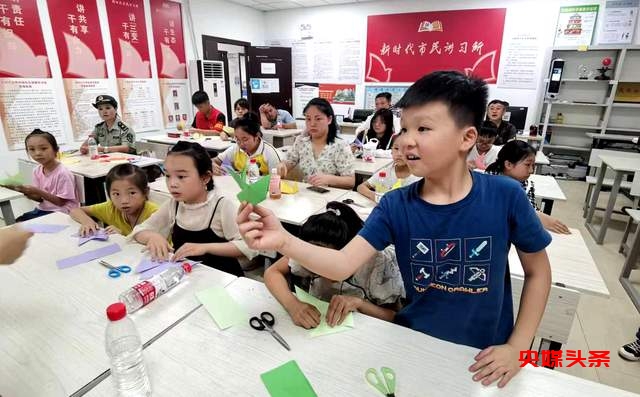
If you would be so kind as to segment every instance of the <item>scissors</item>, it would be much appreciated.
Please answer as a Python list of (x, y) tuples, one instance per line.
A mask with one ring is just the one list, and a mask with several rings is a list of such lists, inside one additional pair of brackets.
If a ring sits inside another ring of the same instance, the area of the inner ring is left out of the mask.
[(376, 389), (380, 392), (385, 396), (390, 397), (395, 397), (396, 376), (394, 370), (388, 367), (381, 367), (380, 374), (375, 368), (370, 368), (365, 371), (365, 379), (367, 383)]
[(109, 277), (114, 278), (118, 278), (123, 273), (130, 273), (132, 269), (131, 268), (130, 266), (125, 265), (116, 267), (112, 265), (105, 261), (102, 260), (98, 263), (105, 267), (109, 268), (108, 275)]
[(252, 328), (259, 331), (266, 330), (284, 347), (288, 350), (291, 350), (289, 346), (283, 338), (272, 328), (275, 323), (275, 318), (271, 313), (267, 312), (262, 312), (259, 318), (255, 316), (250, 319), (249, 323)]

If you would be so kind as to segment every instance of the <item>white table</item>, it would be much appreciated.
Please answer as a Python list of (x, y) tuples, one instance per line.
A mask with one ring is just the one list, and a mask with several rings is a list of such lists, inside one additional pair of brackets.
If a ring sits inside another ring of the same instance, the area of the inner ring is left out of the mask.
[(536, 174), (540, 174), (542, 170), (542, 166), (545, 165), (550, 165), (550, 161), (546, 155), (544, 154), (542, 150), (538, 150), (536, 153), (535, 162), (535, 172)]
[(301, 134), (306, 130), (302, 129), (265, 129), (262, 130), (265, 140), (272, 144), (276, 148), (293, 144), (294, 138)]
[(357, 175), (361, 175), (364, 177), (368, 177), (374, 174), (383, 168), (387, 167), (393, 163), (393, 158), (387, 158), (375, 157), (373, 162), (367, 162), (357, 157), (354, 162), (354, 171)]
[[(273, 211), (279, 219), (283, 222), (297, 226), (301, 225), (312, 215), (321, 212), (323, 212), (328, 202), (338, 200), (350, 191), (331, 187), (324, 187), (330, 191), (326, 193), (317, 193), (306, 188), (310, 186), (308, 183), (297, 182), (299, 190), (297, 194), (282, 194), (281, 199), (274, 199), (268, 198), (263, 202), (260, 205)], [(240, 190), (236, 183), (231, 176), (216, 176), (214, 179), (214, 186), (224, 195), (235, 199)], [(149, 185), (152, 192), (152, 200), (158, 202), (163, 202), (171, 198), (164, 179), (159, 179)], [(291, 184), (296, 183), (291, 181), (286, 181)]]
[[(93, 160), (87, 155), (79, 155), (79, 154), (68, 156), (62, 159), (61, 163), (74, 174), (91, 179), (96, 179), (106, 176), (110, 169), (119, 164), (130, 163), (142, 168), (154, 165), (162, 164), (164, 160), (149, 157), (145, 157), (122, 153), (101, 154), (99, 159)], [(37, 163), (29, 158), (19, 160), (35, 166)]]
[(637, 135), (632, 135), (612, 134), (606, 133), (606, 134), (587, 132), (586, 136), (592, 139), (592, 148), (605, 148), (605, 141), (618, 142), (622, 142), (637, 143), (638, 137)]
[(10, 200), (17, 199), (25, 196), (22, 193), (9, 189), (0, 186), (0, 208), (4, 221), (5, 225), (10, 225), (15, 223), (15, 219)]
[[(536, 335), (543, 339), (541, 350), (560, 350), (563, 343), (567, 342), (575, 316), (581, 295), (586, 294), (608, 298), (610, 296), (609, 291), (579, 230), (570, 228), (571, 234), (567, 235), (551, 233), (553, 239), (551, 243), (546, 249), (550, 262), (552, 277), (552, 285), (544, 315)], [(524, 272), (515, 248), (512, 245), (509, 255), (509, 262), (512, 284), (514, 307), (514, 313), (517, 313), (524, 277)]]
[(550, 215), (551, 214), (554, 201), (566, 201), (566, 197), (555, 178), (555, 177), (536, 174), (532, 174), (529, 178), (529, 181), (533, 182), (536, 197), (542, 199), (543, 207), (543, 212)]
[[(106, 245), (106, 243), (91, 241), (77, 248), (77, 238), (69, 235), (76, 233), (78, 225), (65, 214), (55, 213), (37, 219), (30, 223), (68, 224), (72, 226), (56, 234), (37, 234), (32, 237), (24, 255), (12, 266), (0, 266), (0, 357), (0, 388), (3, 396), (71, 395), (108, 370), (108, 360), (104, 345), (104, 334), (107, 323), (105, 311), (108, 305), (116, 301), (120, 293), (138, 282), (138, 275), (127, 274), (115, 279), (107, 277), (107, 270), (95, 261), (58, 271), (55, 260)], [(132, 315), (144, 343), (151, 341), (200, 305), (193, 293), (215, 285), (226, 286), (234, 280), (236, 276), (198, 265), (183, 281), (168, 293)], [(111, 236), (109, 243), (118, 242), (123, 250), (104, 259), (115, 265), (127, 264), (135, 268), (142, 257), (141, 246), (137, 244), (127, 244), (123, 236)]]
[[(472, 380), (468, 368), (478, 350), (472, 348), (443, 341), (394, 324), (356, 313), (354, 330), (316, 338), (309, 338), (306, 330), (293, 325), (287, 313), (269, 293), (264, 284), (244, 278), (240, 278), (226, 287), (232, 297), (252, 316), (265, 311), (271, 312), (276, 320), (275, 328), (292, 348), (288, 352), (266, 332), (254, 331), (247, 323), (220, 331), (205, 310), (199, 309), (144, 351), (146, 367), (149, 374), (154, 396), (240, 395), (247, 396), (269, 396), (260, 378), (261, 374), (290, 360), (296, 360), (318, 396), (372, 396), (380, 395), (363, 380), (366, 368), (388, 366), (395, 370), (397, 379), (396, 396), (503, 396), (536, 397), (544, 394), (568, 397), (601, 396), (614, 397), (635, 395), (612, 387), (542, 368), (525, 367), (502, 391), (495, 386), (485, 387)], [(111, 379), (107, 379), (89, 392), (87, 396), (114, 396), (115, 389)]]
[(165, 134), (159, 135), (147, 136), (142, 138), (148, 142), (164, 144), (173, 146), (180, 141), (184, 141), (198, 143), (206, 149), (220, 152), (225, 150), (233, 144), (231, 140), (224, 141), (218, 136), (204, 136), (198, 139), (188, 138), (180, 137), (182, 138), (172, 138)]
[[(600, 154), (599, 157), (602, 162), (601, 167), (599, 168), (597, 181), (589, 205), (585, 226), (589, 232), (594, 238), (597, 244), (602, 244), (604, 240), (607, 229), (619, 191), (623, 176), (630, 173), (635, 173), (640, 171), (640, 154), (632, 156), (625, 152), (625, 156), (621, 156), (609, 154)], [(592, 222), (599, 196), (605, 176), (608, 167), (614, 171), (615, 175), (608, 202), (602, 222), (598, 229)]]

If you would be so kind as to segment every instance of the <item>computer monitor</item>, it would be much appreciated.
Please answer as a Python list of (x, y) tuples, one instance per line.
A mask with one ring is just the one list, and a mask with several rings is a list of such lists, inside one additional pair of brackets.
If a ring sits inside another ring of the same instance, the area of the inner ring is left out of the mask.
[(355, 109), (353, 113), (353, 119), (352, 117), (353, 122), (362, 122), (366, 120), (366, 118), (375, 112), (375, 110), (371, 109)]
[(523, 131), (525, 128), (526, 118), (528, 109), (527, 107), (509, 106), (506, 111), (503, 117), (503, 120), (507, 121), (515, 126), (518, 131)]

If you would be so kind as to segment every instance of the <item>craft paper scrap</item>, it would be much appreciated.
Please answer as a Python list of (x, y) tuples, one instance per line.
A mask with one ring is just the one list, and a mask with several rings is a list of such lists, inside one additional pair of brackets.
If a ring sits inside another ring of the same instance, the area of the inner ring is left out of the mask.
[(158, 266), (152, 267), (144, 271), (139, 273), (140, 275), (140, 280), (145, 280), (149, 279), (155, 275), (160, 273), (170, 268), (179, 266), (184, 262), (178, 262), (162, 261)]
[(214, 287), (197, 292), (196, 297), (201, 302), (212, 317), (220, 329), (224, 330), (232, 326), (241, 324), (248, 321), (248, 317), (246, 312), (229, 294), (223, 287)]
[(326, 314), (329, 307), (329, 303), (316, 298), (305, 291), (296, 286), (295, 290), (297, 298), (302, 302), (315, 306), (321, 312), (321, 323), (315, 328), (309, 330), (309, 336), (314, 337), (336, 333), (346, 331), (352, 329), (354, 325), (353, 313), (349, 313), (342, 324), (332, 327), (327, 324), (326, 319)]
[(299, 187), (297, 182), (295, 181), (289, 181), (281, 180), (281, 193), (284, 194), (294, 194), (298, 192), (299, 191)]
[(140, 262), (135, 269), (135, 273), (141, 273), (164, 264), (168, 263), (170, 264), (175, 262), (167, 261), (154, 261), (148, 258), (143, 258)]
[(58, 260), (56, 264), (59, 269), (63, 269), (81, 264), (113, 254), (121, 251), (121, 247), (115, 243), (110, 245), (93, 250), (88, 251), (77, 255), (62, 259)]
[(9, 175), (5, 173), (7, 177), (0, 179), (0, 186), (8, 186), (21, 185), (25, 184), (25, 180), (24, 179), (19, 172), (14, 175)]
[(310, 383), (294, 359), (284, 364), (271, 370), (261, 374), (261, 379), (268, 391), (271, 397), (318, 397)]
[(50, 224), (25, 223), (21, 225), (22, 228), (33, 233), (57, 233), (64, 229), (68, 227), (68, 225)]

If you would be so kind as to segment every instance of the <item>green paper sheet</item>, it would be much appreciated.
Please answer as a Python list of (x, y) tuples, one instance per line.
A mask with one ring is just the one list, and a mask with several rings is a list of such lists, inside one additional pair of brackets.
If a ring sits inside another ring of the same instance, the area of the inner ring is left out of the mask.
[(271, 397), (318, 397), (310, 383), (301, 370), (296, 361), (292, 360), (280, 366), (262, 374), (261, 378)]
[(0, 186), (4, 186), (9, 185), (9, 186), (16, 185), (21, 185), (25, 184), (24, 177), (23, 179), (19, 172), (16, 174), (11, 176), (7, 174), (4, 174), (8, 176), (5, 178), (0, 179)]
[(248, 317), (245, 311), (229, 294), (223, 287), (213, 287), (208, 289), (197, 292), (196, 297), (201, 302), (212, 317), (220, 329), (224, 330), (232, 326), (240, 324), (248, 321)]
[(257, 205), (266, 199), (268, 191), (270, 179), (270, 175), (264, 175), (259, 180), (252, 184), (248, 184), (246, 181), (246, 169), (239, 173), (229, 170), (229, 173), (237, 183), (241, 190), (237, 195), (238, 200), (241, 202), (248, 202), (254, 205)]
[(310, 304), (316, 307), (321, 312), (321, 323), (315, 328), (309, 330), (309, 336), (314, 337), (337, 333), (349, 330), (354, 327), (353, 313), (349, 313), (342, 324), (332, 327), (327, 324), (326, 319), (326, 314), (329, 307), (329, 303), (321, 300), (313, 296), (296, 286), (295, 290), (297, 298), (302, 302)]

